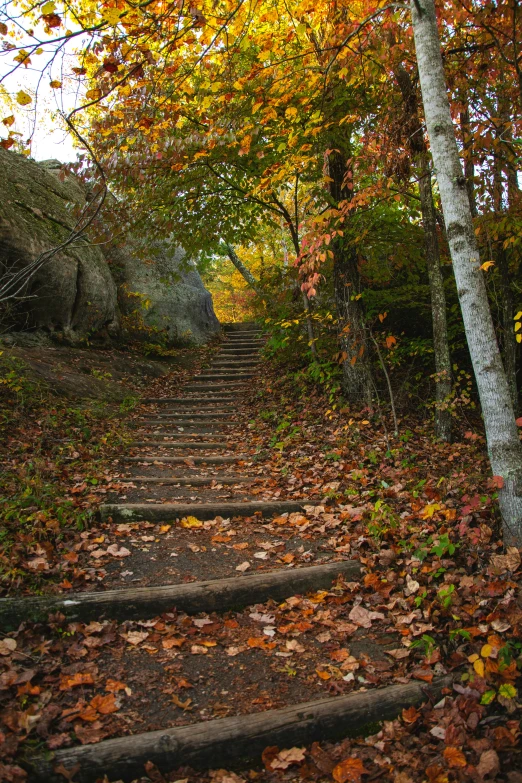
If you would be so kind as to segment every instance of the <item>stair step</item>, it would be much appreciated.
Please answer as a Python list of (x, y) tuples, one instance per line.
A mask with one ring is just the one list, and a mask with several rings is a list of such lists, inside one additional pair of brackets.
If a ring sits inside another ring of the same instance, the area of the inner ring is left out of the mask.
[(195, 398), (186, 397), (143, 398), (141, 402), (150, 404), (173, 403), (184, 405), (209, 404), (216, 402), (230, 402), (234, 400), (236, 395), (231, 394), (227, 396), (203, 397), (193, 397)]
[(207, 413), (164, 413), (158, 414), (158, 420), (180, 422), (189, 421), (201, 421), (199, 420), (212, 421), (225, 419), (229, 419), (234, 414), (230, 412), (209, 412)]
[(230, 390), (234, 390), (238, 392), (245, 390), (248, 388), (241, 380), (236, 382), (212, 383), (194, 383), (184, 387), (184, 392), (193, 391), (211, 391), (217, 392)]
[(229, 380), (233, 378), (237, 378), (239, 380), (243, 380), (252, 379), (255, 375), (252, 373), (236, 373), (232, 372), (226, 373), (213, 373), (207, 371), (206, 373), (198, 376), (198, 380), (206, 380), (210, 381), (221, 380)]
[(223, 442), (169, 442), (154, 440), (148, 441), (136, 441), (132, 443), (132, 447), (148, 447), (157, 446), (173, 448), (188, 449), (205, 449), (209, 450), (214, 449), (219, 449), (232, 450), (232, 446)]
[(159, 477), (132, 477), (123, 479), (123, 483), (130, 482), (137, 484), (182, 485), (193, 486), (201, 486), (208, 485), (214, 482), (217, 484), (227, 485), (242, 484), (252, 484), (256, 479), (237, 476), (221, 476), (211, 475), (209, 476), (171, 476), (163, 478)]
[(452, 676), (435, 679), (431, 684), (414, 682), (359, 691), (346, 695), (325, 698), (266, 711), (215, 719), (192, 724), (104, 740), (95, 744), (59, 749), (54, 753), (52, 761), (47, 761), (41, 752), (28, 761), (38, 780), (48, 783), (60, 783), (64, 779), (55, 769), (74, 769), (77, 783), (91, 783), (108, 775), (111, 780), (135, 780), (141, 777), (146, 764), (151, 761), (164, 773), (180, 768), (227, 769), (241, 765), (259, 765), (265, 747), (289, 748), (306, 745), (316, 741), (337, 740), (347, 736), (363, 735), (370, 724), (396, 718), (403, 710), (429, 701), (433, 703), (439, 700), (444, 689), (452, 686)]
[(177, 432), (181, 431), (186, 432), (190, 430), (199, 431), (203, 432), (207, 430), (213, 430), (212, 425), (229, 428), (237, 426), (237, 422), (233, 422), (221, 421), (217, 422), (211, 418), (206, 421), (192, 422), (194, 423), (180, 422), (175, 420), (161, 419), (142, 419), (132, 425), (136, 427), (141, 427), (144, 425), (153, 425), (151, 426), (161, 425), (164, 427), (169, 424), (173, 427), (175, 427)]
[(292, 595), (329, 587), (339, 575), (351, 581), (360, 575), (361, 567), (356, 560), (344, 560), (337, 562), (289, 569), (283, 568), (272, 571), (205, 581), (159, 586), (126, 588), (96, 592), (83, 592), (41, 597), (0, 599), (0, 616), (2, 628), (12, 626), (16, 627), (24, 620), (45, 620), (49, 613), (61, 612), (70, 620), (90, 621), (104, 616), (118, 620), (139, 619), (156, 616), (173, 608), (188, 614), (217, 611), (222, 612), (266, 601), (271, 598), (279, 602)]
[(223, 440), (223, 438), (228, 434), (225, 432), (204, 432), (199, 431), (191, 432), (176, 432), (169, 430), (157, 429), (152, 431), (146, 430), (140, 430), (139, 433), (143, 437), (166, 438), (170, 439), (166, 441), (161, 441), (162, 445), (166, 443), (193, 438), (195, 440), (202, 437), (203, 434), (206, 439), (214, 438)]
[[(199, 503), (181, 504), (166, 503), (162, 504), (102, 504), (99, 509), (102, 520), (106, 521), (110, 515), (114, 521), (137, 521), (141, 520), (156, 521), (171, 521), (188, 516), (193, 516), (201, 520), (209, 520), (217, 517), (251, 516), (260, 511), (263, 516), (272, 516), (277, 514), (297, 512), (303, 510), (303, 503), (295, 501), (271, 501), (225, 502), (217, 501), (213, 503), (197, 504)], [(230, 461), (235, 461), (233, 457)]]
[(245, 455), (229, 456), (174, 456), (152, 455), (143, 455), (139, 456), (124, 456), (121, 461), (128, 463), (132, 462), (143, 463), (161, 463), (184, 464), (189, 457), (195, 464), (221, 464), (234, 463), (241, 459), (245, 459)]

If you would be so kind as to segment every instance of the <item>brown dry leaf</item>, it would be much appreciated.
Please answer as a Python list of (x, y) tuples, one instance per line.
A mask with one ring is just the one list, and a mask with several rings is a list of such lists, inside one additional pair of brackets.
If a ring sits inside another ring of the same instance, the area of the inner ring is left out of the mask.
[(107, 553), (117, 558), (123, 558), (131, 555), (130, 550), (125, 547), (119, 547), (118, 544), (112, 544), (107, 547)]
[(500, 765), (499, 758), (495, 750), (491, 749), (483, 752), (480, 757), (479, 763), (477, 769), (478, 774), (483, 778), (490, 776), (494, 777), (500, 771)]
[(143, 642), (149, 636), (149, 632), (145, 631), (130, 631), (121, 635), (129, 644), (133, 645), (137, 645)]
[(444, 758), (446, 762), (450, 768), (462, 768), (466, 767), (467, 763), (465, 756), (461, 750), (455, 747), (449, 746), (444, 749), (443, 754)]
[(336, 783), (360, 783), (363, 774), (367, 773), (360, 758), (350, 757), (341, 762), (335, 766), (332, 772), (332, 775)]
[(284, 770), (292, 765), (301, 763), (305, 757), (305, 748), (292, 747), (294, 748), (281, 750), (272, 760), (269, 767), (271, 770), (280, 769)]
[(370, 628), (373, 620), (384, 619), (384, 615), (379, 612), (370, 611), (359, 605), (353, 607), (349, 614), (349, 619), (358, 626), (366, 628)]
[(84, 726), (83, 724), (79, 723), (74, 724), (74, 732), (82, 744), (91, 744), (99, 742), (107, 736), (108, 732), (102, 725), (101, 721), (95, 721), (89, 726)]
[(395, 659), (400, 660), (409, 656), (410, 654), (410, 650), (406, 648), (396, 648), (398, 649), (384, 650), (385, 654), (389, 655)]
[(195, 655), (198, 654), (207, 654), (208, 650), (206, 646), (200, 645), (192, 645), (191, 648), (191, 653)]
[(72, 781), (77, 772), (80, 770), (81, 766), (79, 763), (70, 768), (66, 768), (62, 763), (54, 768), (54, 772), (63, 776), (67, 781)]
[(60, 681), (59, 690), (64, 691), (70, 690), (74, 687), (84, 685), (94, 685), (94, 680), (92, 674), (89, 672), (79, 672), (73, 675), (61, 675)]
[(5, 656), (11, 654), (15, 649), (16, 651), (17, 644), (16, 640), (11, 638), (7, 638), (0, 640), (0, 655)]
[(507, 548), (505, 555), (493, 555), (490, 561), (492, 566), (501, 573), (506, 573), (507, 571), (514, 572), (519, 568), (521, 561), (521, 557), (519, 549), (516, 547), (512, 546)]

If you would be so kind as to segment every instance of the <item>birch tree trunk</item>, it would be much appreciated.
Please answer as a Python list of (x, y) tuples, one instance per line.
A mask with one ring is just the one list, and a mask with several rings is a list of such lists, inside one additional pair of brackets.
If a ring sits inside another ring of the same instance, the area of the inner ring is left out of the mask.
[(522, 449), (517, 428), (508, 384), (500, 355), (479, 258), (478, 247), (474, 233), (469, 198), (459, 156), (446, 87), (434, 4), (433, 0), (411, 0), (412, 21), (425, 117), (446, 226), (449, 245), (466, 335), (479, 393), (486, 433), (489, 457), (494, 475), (502, 477), (503, 485), (499, 492), (499, 503), (502, 517), (505, 543), (522, 546)]

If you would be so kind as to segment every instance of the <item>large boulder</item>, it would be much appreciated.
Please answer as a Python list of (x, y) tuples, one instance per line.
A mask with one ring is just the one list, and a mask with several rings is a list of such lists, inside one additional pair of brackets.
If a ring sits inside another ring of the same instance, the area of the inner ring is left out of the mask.
[[(79, 342), (88, 337), (118, 333), (118, 312), (116, 286), (101, 250), (83, 237), (60, 249), (39, 269), (30, 276), (20, 292), (22, 298), (3, 306), (3, 326), (24, 330), (41, 330), (72, 343)], [(2, 172), (2, 196), (0, 200), (0, 287), (14, 274), (27, 271), (41, 254), (59, 246), (69, 238), (76, 224), (75, 214), (85, 203), (85, 194), (76, 177), (64, 173), (56, 160), (39, 164), (15, 153), (0, 148), (0, 165)]]
[(170, 345), (203, 344), (220, 333), (220, 324), (214, 312), (211, 294), (207, 291), (193, 262), (187, 260), (184, 251), (173, 241), (141, 241), (127, 239), (124, 245), (108, 247), (106, 256), (118, 285), (118, 298), (124, 325), (144, 339), (154, 342), (164, 342)]

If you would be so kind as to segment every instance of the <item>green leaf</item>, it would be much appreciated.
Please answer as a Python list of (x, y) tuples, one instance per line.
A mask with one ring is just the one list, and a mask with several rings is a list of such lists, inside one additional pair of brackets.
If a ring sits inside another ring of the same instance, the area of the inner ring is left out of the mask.
[(517, 695), (517, 690), (512, 684), (508, 683), (503, 683), (499, 688), (498, 695), (505, 698), (510, 699), (514, 699)]
[(482, 695), (480, 703), (483, 705), (489, 705), (495, 698), (496, 694), (495, 690), (488, 690)]

